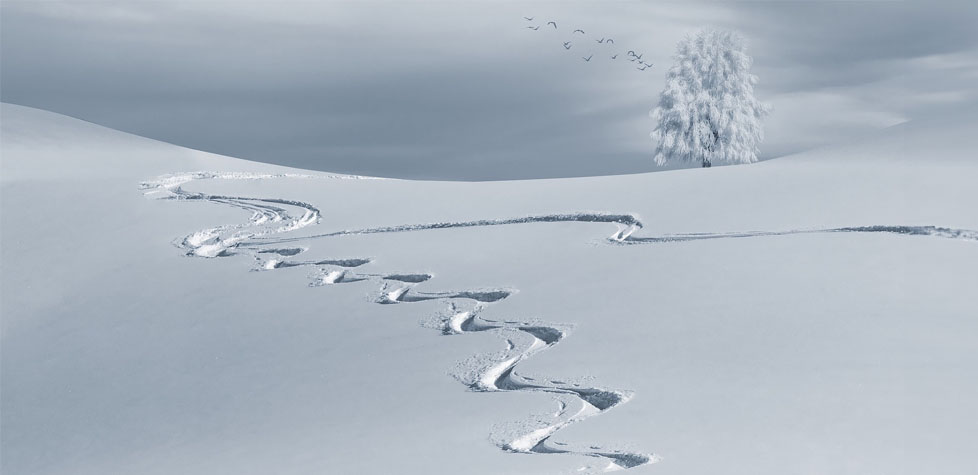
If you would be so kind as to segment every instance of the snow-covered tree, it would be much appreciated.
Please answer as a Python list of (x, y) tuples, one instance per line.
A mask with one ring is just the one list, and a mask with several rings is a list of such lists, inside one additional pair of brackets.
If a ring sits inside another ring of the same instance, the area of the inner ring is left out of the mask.
[(758, 78), (750, 72), (752, 58), (746, 54), (746, 41), (734, 32), (707, 29), (678, 42), (675, 63), (667, 73), (666, 84), (657, 106), (650, 114), (657, 124), (651, 135), (656, 144), (655, 161), (659, 166), (674, 160), (700, 162), (704, 168), (716, 163), (751, 163), (757, 161), (758, 145), (763, 139), (761, 120), (770, 108), (755, 98), (753, 90)]

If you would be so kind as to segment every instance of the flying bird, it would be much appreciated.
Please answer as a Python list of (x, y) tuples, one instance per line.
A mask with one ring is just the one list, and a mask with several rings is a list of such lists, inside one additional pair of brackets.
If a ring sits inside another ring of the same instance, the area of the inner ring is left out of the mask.
[(611, 38), (609, 38), (605, 41), (610, 44), (614, 44), (614, 40)]
[(583, 60), (587, 62), (589, 62), (591, 59), (593, 55), (593, 54), (586, 57), (582, 57)]
[(552, 26), (556, 29), (557, 27), (556, 23), (554, 21), (550, 21), (546, 24), (549, 25), (554, 25)]
[(601, 38), (600, 40), (595, 40), (596, 42), (604, 44), (603, 43), (605, 42), (605, 38)]
[(586, 34), (585, 33), (584, 31), (580, 29), (577, 29), (573, 31), (572, 34), (579, 32), (582, 34)]
[(644, 65), (638, 68), (637, 69), (641, 71), (645, 71), (647, 69), (648, 65), (646, 65), (642, 64)]
[(641, 55), (634, 55), (635, 58), (639, 60), (641, 60), (643, 55), (644, 55), (644, 53)]
[(527, 21), (531, 21), (535, 18), (533, 17), (522, 17)]
[(565, 49), (569, 50), (571, 47), (571, 42), (567, 41), (569, 42), (564, 42), (563, 45), (565, 48)]
[(619, 54), (614, 54), (616, 55), (611, 56), (611, 59), (616, 59), (618, 55)]
[(531, 29), (537, 31), (535, 30), (539, 30), (540, 26), (532, 27), (534, 26), (527, 26), (528, 29)]

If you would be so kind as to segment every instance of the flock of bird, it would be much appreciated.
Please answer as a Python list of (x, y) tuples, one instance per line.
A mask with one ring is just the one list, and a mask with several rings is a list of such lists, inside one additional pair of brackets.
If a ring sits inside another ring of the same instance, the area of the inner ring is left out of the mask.
[[(633, 50), (628, 50), (625, 54), (625, 58), (629, 61), (637, 64), (636, 69), (640, 71), (645, 71), (653, 66), (653, 63), (644, 61), (643, 58), (644, 53), (639, 53)], [(559, 30), (556, 21), (549, 21), (545, 24), (541, 25), (530, 25), (525, 28), (536, 31), (542, 28), (548, 29), (552, 28), (555, 32)], [(597, 43), (604, 45), (615, 45), (614, 38), (605, 37), (593, 40)], [(583, 42), (586, 35), (585, 31), (581, 29), (576, 29), (571, 32), (572, 37), (579, 33)], [(568, 41), (563, 42), (564, 49), (570, 51), (575, 45), (573, 39)], [(582, 56), (582, 61), (589, 62), (594, 57), (594, 53), (589, 53), (588, 56)], [(612, 60), (617, 60), (620, 54), (616, 52), (608, 57)], [(524, 17), (522, 18), (527, 22), (533, 22), (535, 17)]]

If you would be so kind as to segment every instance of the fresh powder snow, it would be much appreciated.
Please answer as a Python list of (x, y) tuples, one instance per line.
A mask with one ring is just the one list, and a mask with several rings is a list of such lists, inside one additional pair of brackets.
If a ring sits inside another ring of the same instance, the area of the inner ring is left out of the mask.
[(474, 183), (378, 179), (302, 171), (205, 153), (126, 134), (37, 109), (3, 103), (2, 159), (3, 473), (592, 473), (628, 469), (628, 473), (834, 473), (971, 473), (974, 469), (978, 308), (978, 200), (974, 193), (978, 165), (966, 141), (934, 140), (945, 135), (968, 137), (970, 120), (911, 121), (857, 142), (750, 165), (607, 177)]

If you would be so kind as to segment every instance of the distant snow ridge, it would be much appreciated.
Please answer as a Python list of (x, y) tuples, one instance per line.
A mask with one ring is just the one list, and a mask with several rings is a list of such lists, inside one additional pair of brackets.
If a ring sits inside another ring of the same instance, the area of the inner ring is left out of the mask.
[(517, 366), (530, 357), (561, 342), (572, 329), (570, 325), (536, 321), (500, 321), (485, 319), (479, 315), (486, 306), (501, 302), (515, 293), (516, 289), (501, 288), (430, 292), (419, 291), (414, 288), (434, 277), (426, 273), (361, 274), (352, 270), (370, 262), (370, 258), (353, 258), (307, 261), (290, 259), (306, 251), (305, 247), (268, 247), (293, 242), (347, 235), (410, 232), (439, 229), (555, 222), (587, 222), (617, 224), (618, 230), (606, 239), (610, 243), (626, 245), (816, 233), (883, 233), (930, 236), (978, 242), (978, 231), (930, 226), (895, 226), (879, 225), (800, 230), (721, 233), (695, 233), (652, 236), (634, 236), (644, 226), (636, 215), (592, 212), (549, 214), (514, 218), (414, 224), (347, 230), (302, 237), (283, 237), (279, 235), (317, 224), (321, 218), (319, 210), (311, 204), (293, 200), (226, 196), (187, 192), (180, 187), (190, 181), (212, 179), (251, 180), (281, 178), (357, 178), (346, 176), (194, 172), (164, 176), (139, 184), (146, 195), (162, 194), (159, 199), (201, 201), (235, 207), (252, 213), (249, 222), (204, 229), (176, 241), (187, 256), (211, 258), (247, 253), (259, 263), (255, 270), (263, 271), (300, 266), (316, 267), (308, 286), (315, 287), (370, 280), (378, 284), (379, 291), (374, 301), (380, 304), (398, 304), (435, 300), (445, 301), (448, 311), (432, 317), (426, 324), (447, 335), (492, 331), (506, 340), (506, 348), (498, 353), (476, 355), (460, 363), (453, 375), (474, 392), (532, 391), (552, 394), (558, 404), (555, 412), (515, 423), (499, 425), (493, 429), (490, 438), (502, 449), (510, 452), (544, 454), (577, 454), (596, 458), (608, 463), (602, 467), (581, 467), (587, 471), (610, 471), (626, 469), (660, 461), (657, 455), (605, 449), (598, 446), (574, 447), (551, 439), (560, 429), (628, 402), (632, 396), (630, 391), (608, 389), (555, 379), (536, 378), (516, 373)]

